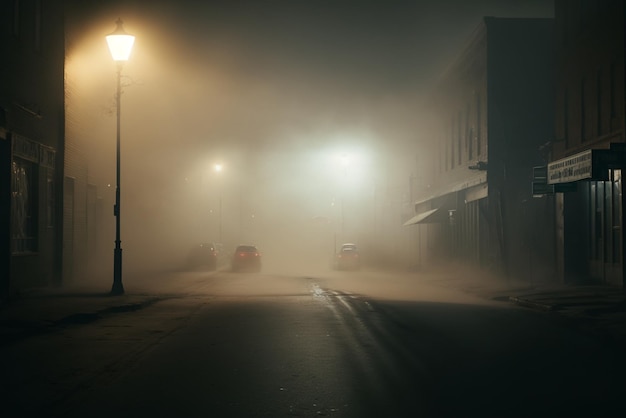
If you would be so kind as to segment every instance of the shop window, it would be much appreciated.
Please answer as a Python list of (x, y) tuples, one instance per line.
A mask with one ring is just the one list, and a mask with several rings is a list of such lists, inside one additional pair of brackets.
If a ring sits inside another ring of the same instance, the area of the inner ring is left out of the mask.
[(15, 157), (12, 163), (11, 188), (11, 247), (12, 253), (25, 253), (36, 252), (38, 248), (37, 195), (37, 166), (35, 163)]

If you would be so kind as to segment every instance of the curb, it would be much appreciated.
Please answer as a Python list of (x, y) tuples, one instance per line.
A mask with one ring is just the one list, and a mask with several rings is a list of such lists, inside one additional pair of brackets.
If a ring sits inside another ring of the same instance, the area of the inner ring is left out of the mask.
[(167, 298), (165, 297), (152, 297), (142, 301), (109, 306), (90, 312), (77, 312), (66, 316), (56, 320), (43, 322), (37, 321), (0, 321), (0, 328), (2, 331), (0, 338), (0, 348), (31, 337), (53, 331), (59, 328), (90, 324), (111, 314), (131, 312), (137, 311), (150, 306)]
[(110, 306), (90, 313), (74, 313), (51, 323), (48, 327), (52, 328), (52, 327), (72, 325), (89, 323), (99, 319), (109, 314), (131, 312), (145, 308), (158, 302), (164, 299), (160, 297), (154, 297), (140, 302), (117, 305)]

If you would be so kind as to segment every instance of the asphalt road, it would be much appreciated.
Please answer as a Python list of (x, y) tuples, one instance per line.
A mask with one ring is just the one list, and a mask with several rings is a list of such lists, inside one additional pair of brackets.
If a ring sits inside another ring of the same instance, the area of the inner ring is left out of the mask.
[(16, 379), (4, 403), (15, 416), (118, 417), (319, 417), (386, 417), (625, 416), (626, 368), (623, 350), (587, 334), (556, 317), (422, 283), (407, 283), (393, 276), (362, 272), (347, 272), (315, 277), (221, 272), (179, 279), (183, 291), (144, 309), (111, 316), (87, 325), (72, 327), (11, 346), (2, 353), (7, 379)]

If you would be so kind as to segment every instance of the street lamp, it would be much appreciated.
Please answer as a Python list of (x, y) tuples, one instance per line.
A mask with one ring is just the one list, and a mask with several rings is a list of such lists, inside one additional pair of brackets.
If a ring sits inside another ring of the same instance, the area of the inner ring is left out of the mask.
[[(219, 228), (218, 239), (221, 244), (222, 242), (222, 189), (221, 180), (219, 186), (219, 212), (218, 216)], [(223, 165), (221, 164), (215, 164), (214, 169), (217, 174), (220, 175), (223, 169)]]
[(114, 209), (114, 215), (116, 218), (116, 236), (114, 254), (114, 277), (111, 292), (112, 295), (120, 295), (124, 294), (124, 290), (122, 282), (122, 252), (120, 236), (120, 131), (121, 101), (122, 86), (121, 85), (121, 73), (124, 62), (128, 60), (134, 43), (135, 37), (126, 33), (123, 29), (122, 24), (122, 20), (118, 18), (116, 22), (116, 30), (105, 37), (112, 57), (117, 65), (117, 82), (115, 98), (116, 102), (117, 126), (116, 149), (116, 199)]

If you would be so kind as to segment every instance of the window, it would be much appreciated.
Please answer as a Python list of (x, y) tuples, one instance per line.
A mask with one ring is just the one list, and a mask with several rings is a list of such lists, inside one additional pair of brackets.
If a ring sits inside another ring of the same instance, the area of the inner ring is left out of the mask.
[(35, 163), (15, 157), (12, 163), (11, 184), (11, 247), (12, 253), (23, 253), (36, 252), (38, 248), (37, 195), (37, 166)]

